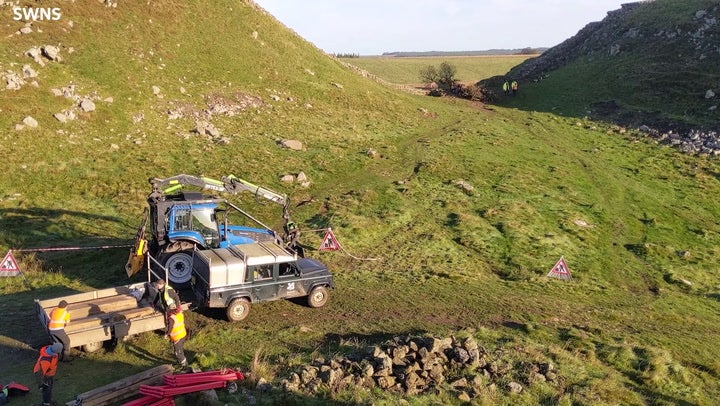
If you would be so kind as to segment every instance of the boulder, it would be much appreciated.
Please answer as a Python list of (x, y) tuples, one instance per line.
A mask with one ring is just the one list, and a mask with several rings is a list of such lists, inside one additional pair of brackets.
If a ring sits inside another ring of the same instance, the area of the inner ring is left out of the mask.
[(23, 119), (22, 123), (26, 126), (30, 128), (34, 128), (38, 127), (39, 124), (38, 124), (37, 120), (30, 116), (28, 116)]
[(80, 102), (79, 106), (83, 112), (90, 112), (95, 111), (96, 107), (94, 103), (91, 99), (85, 98)]
[(294, 140), (282, 140), (280, 143), (281, 147), (288, 148), (292, 150), (299, 151), (303, 149), (303, 145), (300, 141)]
[(41, 48), (41, 50), (43, 55), (50, 60), (60, 62), (62, 59), (60, 55), (60, 51), (58, 47), (51, 45), (47, 45)]

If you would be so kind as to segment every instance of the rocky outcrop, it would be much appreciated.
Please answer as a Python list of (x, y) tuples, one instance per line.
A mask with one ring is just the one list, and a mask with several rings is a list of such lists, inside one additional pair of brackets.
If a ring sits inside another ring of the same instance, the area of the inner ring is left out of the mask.
[(463, 338), (453, 337), (442, 338), (428, 337), (398, 336), (381, 345), (377, 345), (357, 353), (343, 356), (336, 356), (329, 360), (320, 359), (299, 368), (288, 377), (278, 382), (284, 390), (312, 394), (329, 391), (336, 393), (348, 388), (380, 389), (406, 396), (418, 395), (435, 391), (442, 387), (454, 391), (458, 398), (467, 401), (479, 396), (486, 388), (491, 387), (511, 393), (521, 393), (528, 386), (540, 382), (554, 383), (558, 381), (558, 376), (552, 362), (523, 361), (512, 364), (505, 362), (497, 351), (492, 354), (472, 337)]

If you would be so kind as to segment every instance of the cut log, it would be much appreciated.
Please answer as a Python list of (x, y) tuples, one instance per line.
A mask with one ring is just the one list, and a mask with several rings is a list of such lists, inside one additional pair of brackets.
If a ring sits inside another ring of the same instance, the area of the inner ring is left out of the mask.
[[(116, 295), (114, 296), (106, 297), (85, 301), (72, 303), (68, 304), (67, 310), (70, 314), (71, 322), (75, 319), (85, 318), (90, 315), (120, 311), (137, 307), (137, 301), (133, 296), (127, 295)], [(44, 309), (48, 316), (54, 307)]]
[(163, 380), (163, 375), (173, 373), (173, 367), (168, 364), (164, 364), (122, 379), (103, 386), (77, 395), (75, 399), (65, 404), (69, 406), (80, 404), (87, 406), (104, 405), (116, 403), (121, 401), (138, 395), (140, 385), (151, 385), (162, 384)]

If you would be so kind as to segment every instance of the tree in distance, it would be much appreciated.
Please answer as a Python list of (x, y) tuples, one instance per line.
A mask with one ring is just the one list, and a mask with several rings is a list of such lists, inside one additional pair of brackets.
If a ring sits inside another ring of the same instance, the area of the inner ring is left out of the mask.
[(433, 82), (441, 86), (451, 86), (455, 83), (456, 67), (453, 65), (445, 61), (440, 64), (438, 69), (434, 65), (429, 65), (420, 69), (420, 78), (423, 83), (428, 84)]

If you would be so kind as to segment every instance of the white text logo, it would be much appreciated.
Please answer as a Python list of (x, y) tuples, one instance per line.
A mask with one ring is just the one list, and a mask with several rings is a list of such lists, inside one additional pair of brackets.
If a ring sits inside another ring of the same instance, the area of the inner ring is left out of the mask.
[(61, 19), (61, 8), (53, 8), (15, 7), (13, 10), (13, 20), (18, 21), (23, 20), (42, 21), (47, 20), (56, 21)]

